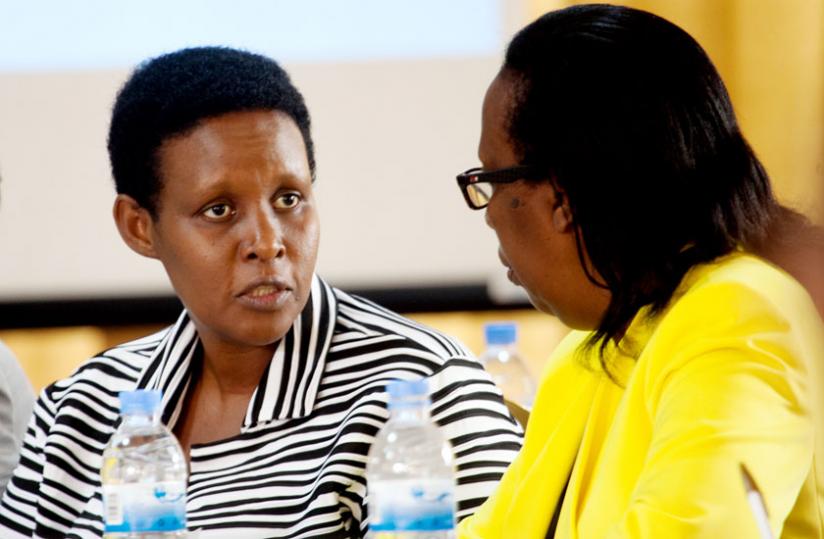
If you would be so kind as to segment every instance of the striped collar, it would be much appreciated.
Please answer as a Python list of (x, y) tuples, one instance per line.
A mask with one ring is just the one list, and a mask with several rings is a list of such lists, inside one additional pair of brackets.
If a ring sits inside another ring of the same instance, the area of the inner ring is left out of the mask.
[[(333, 289), (318, 277), (314, 275), (309, 300), (301, 313), (285, 336), (278, 342), (274, 355), (250, 401), (241, 431), (247, 432), (272, 421), (306, 417), (312, 412), (333, 334), (337, 313), (337, 302)], [(160, 389), (163, 393), (163, 421), (171, 427), (177, 422), (191, 380), (193, 361), (202, 351), (199, 337), (187, 311), (185, 309), (176, 323), (168, 332), (154, 354), (152, 360), (141, 375), (137, 388)]]

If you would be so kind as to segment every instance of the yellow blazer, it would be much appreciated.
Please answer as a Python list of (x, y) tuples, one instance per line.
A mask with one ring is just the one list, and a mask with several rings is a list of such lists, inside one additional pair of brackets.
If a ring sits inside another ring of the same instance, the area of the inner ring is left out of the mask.
[(458, 535), (464, 539), (544, 539), (563, 486), (569, 482), (559, 516), (556, 538), (759, 538), (742, 482), (738, 463), (745, 463), (764, 494), (775, 537), (797, 538), (823, 537), (821, 478), (816, 477), (813, 461), (820, 458), (813, 431), (812, 360), (823, 361), (821, 323), (805, 290), (788, 275), (754, 256), (737, 253), (690, 270), (665, 312), (653, 318), (639, 312), (619, 345), (608, 350), (617, 385), (604, 374), (594, 352), (581, 353), (579, 347), (589, 334), (575, 331), (556, 349), (548, 363), (527, 429), (524, 446), (504, 476), (498, 489), (476, 513), (461, 523)]

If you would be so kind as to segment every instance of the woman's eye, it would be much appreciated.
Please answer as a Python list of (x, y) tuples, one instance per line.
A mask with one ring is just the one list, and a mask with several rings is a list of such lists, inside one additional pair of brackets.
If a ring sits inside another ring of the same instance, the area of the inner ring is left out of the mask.
[(274, 205), (275, 209), (288, 209), (293, 208), (297, 206), (301, 199), (300, 195), (293, 193), (289, 193), (278, 196), (275, 200)]
[(223, 220), (231, 215), (231, 209), (229, 205), (225, 204), (216, 204), (209, 207), (204, 210), (203, 213), (206, 217), (215, 220)]

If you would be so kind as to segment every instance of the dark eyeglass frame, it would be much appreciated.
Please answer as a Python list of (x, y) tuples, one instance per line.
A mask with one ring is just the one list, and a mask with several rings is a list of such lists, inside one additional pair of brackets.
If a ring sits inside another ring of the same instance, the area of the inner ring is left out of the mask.
[(485, 208), (488, 204), (478, 205), (474, 203), (468, 191), (469, 187), (474, 184), (481, 183), (488, 183), (492, 184), (501, 183), (513, 183), (521, 179), (532, 180), (539, 180), (547, 177), (547, 174), (530, 165), (520, 165), (511, 167), (489, 171), (485, 171), (481, 168), (472, 168), (456, 176), (457, 182), (466, 202), (470, 209), (477, 210)]

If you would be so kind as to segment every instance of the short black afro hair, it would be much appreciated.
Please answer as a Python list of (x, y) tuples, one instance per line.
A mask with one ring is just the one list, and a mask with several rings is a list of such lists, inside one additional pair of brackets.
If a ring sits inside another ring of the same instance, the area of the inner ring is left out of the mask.
[(314, 151), (310, 131), (310, 119), (303, 97), (291, 82), (287, 73), (273, 60), (261, 55), (225, 47), (198, 47), (184, 49), (157, 57), (139, 65), (120, 91), (114, 104), (108, 139), (108, 151), (117, 192), (130, 196), (156, 216), (157, 198), (162, 186), (158, 175), (157, 152), (164, 141), (193, 129), (203, 120), (228, 113), (251, 110), (278, 110), (290, 116), (302, 133), (310, 168), (314, 176), (315, 168)]

